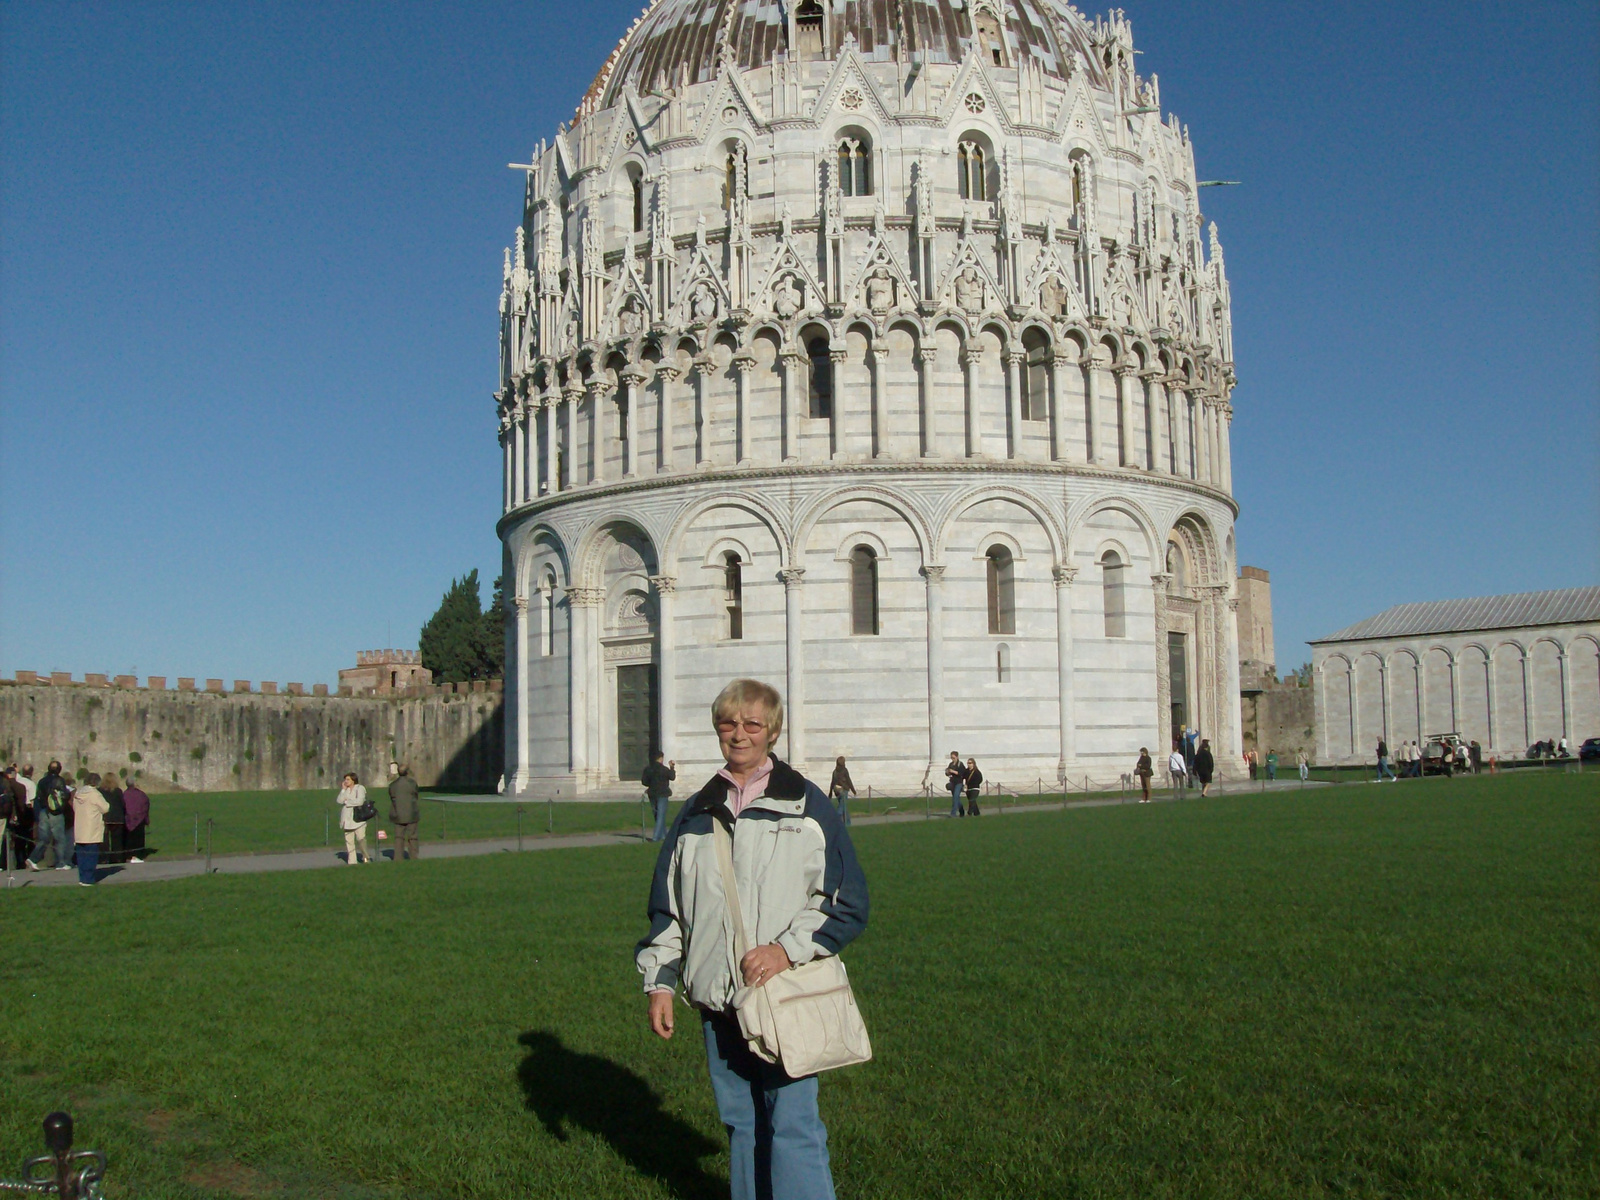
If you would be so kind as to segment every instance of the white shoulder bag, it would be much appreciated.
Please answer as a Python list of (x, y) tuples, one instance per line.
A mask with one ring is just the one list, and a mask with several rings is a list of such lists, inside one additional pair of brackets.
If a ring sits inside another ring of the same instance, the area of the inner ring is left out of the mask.
[[(801, 1078), (823, 1071), (868, 1061), (872, 1055), (869, 1038), (843, 964), (838, 955), (825, 955), (775, 976), (763, 985), (740, 988), (734, 995), (734, 1005), (742, 1031), (753, 1053), (766, 1062), (779, 1063), (791, 1078)], [(731, 834), (721, 821), (713, 819), (715, 843), (723, 880), (724, 899), (731, 913), (737, 960), (741, 963), (750, 947), (734, 875)]]

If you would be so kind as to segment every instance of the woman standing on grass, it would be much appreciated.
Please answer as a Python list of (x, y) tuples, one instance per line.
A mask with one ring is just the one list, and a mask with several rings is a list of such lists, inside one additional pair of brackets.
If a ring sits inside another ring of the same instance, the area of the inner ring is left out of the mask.
[(831, 778), (829, 792), (835, 802), (842, 821), (847, 827), (850, 823), (848, 801), (851, 795), (856, 789), (847, 767), (846, 758), (842, 755), (837, 757), (836, 764)]
[(1141, 803), (1150, 801), (1150, 783), (1153, 772), (1153, 764), (1147, 747), (1141, 747), (1136, 765), (1135, 774), (1139, 779), (1142, 791)]
[(1195, 756), (1194, 769), (1201, 786), (1201, 798), (1207, 797), (1209, 787), (1215, 771), (1215, 761), (1207, 739), (1202, 739)]
[(366, 833), (366, 820), (356, 820), (356, 811), (367, 803), (366, 791), (354, 772), (344, 774), (342, 788), (338, 795), (337, 801), (341, 807), (341, 825), (346, 845), (345, 865), (354, 865), (356, 859), (358, 845), (362, 861), (368, 863), (372, 861), (368, 848)]
[(968, 814), (975, 817), (980, 815), (979, 799), (984, 778), (976, 763), (975, 759), (969, 757), (966, 761), (966, 773), (964, 777), (966, 793), (967, 810)]
[[(644, 977), (650, 1027), (663, 1039), (675, 1032), (674, 993), (680, 982), (688, 1003), (699, 1012), (714, 1096), (730, 1138), (731, 1200), (832, 1200), (834, 1196), (825, 1128), (819, 1113), (817, 1076), (794, 1078), (754, 1055), (740, 1028), (733, 997), (741, 987), (760, 988), (785, 970), (840, 951), (866, 927), (868, 910), (867, 886), (842, 819), (819, 787), (770, 754), (783, 725), (783, 704), (775, 688), (742, 678), (725, 687), (712, 705), (713, 724), (726, 765), (686, 802), (658, 856), (649, 900), (650, 932), (637, 946), (636, 962)], [(715, 832), (718, 823), (732, 835), (732, 869), (753, 948), (736, 961), (725, 902)]]

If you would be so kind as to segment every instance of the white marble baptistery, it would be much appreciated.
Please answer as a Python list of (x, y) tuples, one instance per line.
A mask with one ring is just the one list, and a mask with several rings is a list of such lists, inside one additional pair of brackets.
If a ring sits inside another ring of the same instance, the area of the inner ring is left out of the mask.
[(508, 579), (506, 790), (540, 796), (616, 792), (658, 744), (696, 784), (717, 764), (707, 705), (727, 679), (747, 674), (776, 684), (790, 707), (782, 754), (825, 783), (834, 756), (847, 755), (858, 786), (899, 792), (942, 781), (942, 762), (956, 749), (1012, 788), (1115, 783), (1143, 745), (1160, 755), (1180, 722), (1211, 737), (1224, 773), (1238, 766), (1239, 724), (1229, 432), (1233, 376), (1228, 288), (1214, 225), (1204, 236), (1188, 130), (1161, 113), (1157, 79), (1135, 73), (1132, 29), (1120, 13), (1092, 22), (1057, 0), (656, 0), (621, 40), (567, 124), (527, 164), (523, 219), (504, 267), (501, 300), (504, 559)]

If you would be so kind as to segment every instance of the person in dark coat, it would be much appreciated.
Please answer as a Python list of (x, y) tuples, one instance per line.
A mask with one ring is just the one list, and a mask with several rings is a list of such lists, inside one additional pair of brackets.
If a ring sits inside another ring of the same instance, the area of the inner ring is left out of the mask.
[(966, 814), (961, 800), (965, 787), (965, 767), (958, 752), (952, 751), (949, 762), (945, 768), (946, 785), (952, 795), (951, 817), (960, 817)]
[(394, 830), (395, 843), (392, 853), (397, 861), (401, 859), (414, 860), (420, 857), (418, 837), (418, 828), (420, 817), (420, 796), (418, 786), (409, 771), (409, 765), (398, 765), (396, 777), (388, 784), (388, 793), (391, 803), (389, 817)]
[(1202, 739), (1199, 748), (1196, 753), (1194, 766), (1196, 775), (1200, 782), (1202, 799), (1207, 796), (1209, 786), (1215, 772), (1215, 761), (1207, 739)]
[(115, 773), (109, 771), (104, 775), (100, 790), (109, 806), (103, 821), (104, 827), (101, 862), (105, 864), (120, 865), (125, 859), (125, 823), (124, 792)]
[[(1139, 780), (1142, 791), (1141, 803), (1151, 801), (1150, 784), (1153, 773), (1153, 764), (1147, 747), (1141, 747), (1134, 772)], [(1181, 753), (1175, 746), (1175, 753)]]
[(72, 789), (63, 776), (60, 761), (53, 760), (38, 785), (34, 805), (35, 831), (33, 852), (24, 863), (29, 870), (47, 869), (40, 865), (47, 853), (51, 855), (51, 865), (58, 870), (68, 870), (72, 867), (73, 843), (67, 820), (71, 807)]
[(973, 758), (967, 758), (966, 763), (965, 789), (967, 813), (975, 817), (981, 814), (979, 802), (984, 777)]
[(122, 799), (125, 816), (125, 848), (129, 865), (143, 863), (150, 812), (150, 797), (135, 783), (131, 781), (124, 790)]
[(655, 823), (652, 841), (659, 843), (665, 839), (667, 831), (667, 816), (671, 793), (671, 783), (676, 779), (675, 762), (663, 763), (664, 753), (658, 750), (652, 754), (652, 758), (641, 774), (641, 783), (645, 790), (647, 798), (652, 807)]
[(829, 796), (834, 802), (845, 825), (850, 825), (848, 802), (851, 795), (857, 791), (847, 767), (845, 757), (841, 755), (837, 757), (829, 788)]

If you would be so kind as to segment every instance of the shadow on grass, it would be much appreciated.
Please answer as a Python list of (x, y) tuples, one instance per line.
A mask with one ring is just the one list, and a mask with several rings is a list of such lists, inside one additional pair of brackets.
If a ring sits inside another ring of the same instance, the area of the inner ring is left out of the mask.
[(642, 1077), (603, 1057), (572, 1051), (549, 1031), (526, 1031), (518, 1040), (528, 1051), (517, 1072), (527, 1103), (552, 1137), (565, 1142), (569, 1124), (601, 1136), (615, 1152), (641, 1173), (661, 1182), (678, 1200), (710, 1200), (728, 1195), (728, 1180), (704, 1172), (699, 1161), (723, 1148), (686, 1122), (663, 1111), (661, 1099)]

